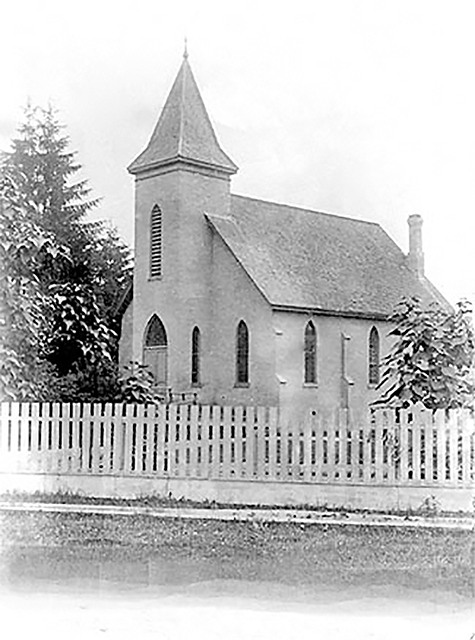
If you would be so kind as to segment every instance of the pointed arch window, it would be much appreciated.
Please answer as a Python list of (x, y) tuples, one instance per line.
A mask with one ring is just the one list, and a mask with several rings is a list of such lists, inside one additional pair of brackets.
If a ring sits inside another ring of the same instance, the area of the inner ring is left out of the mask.
[(304, 340), (304, 384), (316, 384), (317, 380), (317, 336), (315, 327), (312, 321), (309, 321), (305, 327)]
[(201, 351), (201, 337), (199, 328), (195, 326), (192, 332), (191, 357), (191, 385), (199, 385), (201, 381), (200, 379)]
[(162, 276), (162, 213), (160, 208), (156, 205), (152, 209), (150, 220), (150, 277), (153, 278)]
[(165, 328), (162, 322), (155, 314), (150, 320), (145, 330), (144, 336), (143, 359), (143, 363), (148, 366), (150, 372), (153, 374), (156, 384), (166, 386), (167, 382), (167, 336)]
[(249, 333), (248, 328), (245, 322), (241, 320), (238, 325), (236, 336), (236, 385), (249, 385)]
[(368, 347), (368, 383), (371, 385), (377, 385), (380, 380), (380, 340), (379, 333), (376, 327), (373, 326), (369, 334)]

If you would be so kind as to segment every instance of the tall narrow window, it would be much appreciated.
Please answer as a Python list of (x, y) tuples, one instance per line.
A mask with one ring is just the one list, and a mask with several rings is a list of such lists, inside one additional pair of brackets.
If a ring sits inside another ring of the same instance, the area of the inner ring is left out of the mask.
[(304, 337), (304, 382), (307, 384), (315, 384), (317, 380), (317, 338), (315, 326), (311, 320), (306, 325)]
[(152, 374), (157, 385), (167, 385), (167, 336), (165, 328), (158, 316), (154, 315), (150, 320), (145, 331), (143, 354), (143, 362), (149, 369)]
[(376, 385), (379, 383), (380, 375), (380, 340), (378, 330), (373, 326), (369, 334), (368, 349), (368, 381), (370, 385)]
[(155, 205), (152, 210), (150, 222), (150, 277), (160, 277), (162, 274), (162, 213), (160, 208), (156, 205)]
[(244, 321), (241, 320), (238, 325), (236, 339), (236, 384), (241, 385), (249, 384), (249, 332), (247, 326)]
[(200, 385), (200, 344), (201, 340), (200, 335), (200, 331), (198, 327), (194, 327), (192, 334), (191, 364), (191, 385)]

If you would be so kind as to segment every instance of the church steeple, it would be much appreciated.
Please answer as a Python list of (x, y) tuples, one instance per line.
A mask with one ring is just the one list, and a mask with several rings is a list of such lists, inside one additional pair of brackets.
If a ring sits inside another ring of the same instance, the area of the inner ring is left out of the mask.
[(179, 163), (220, 174), (229, 175), (236, 173), (238, 168), (221, 148), (206, 110), (188, 60), (188, 53), (185, 45), (183, 61), (147, 147), (132, 163), (128, 169), (130, 173), (135, 174)]

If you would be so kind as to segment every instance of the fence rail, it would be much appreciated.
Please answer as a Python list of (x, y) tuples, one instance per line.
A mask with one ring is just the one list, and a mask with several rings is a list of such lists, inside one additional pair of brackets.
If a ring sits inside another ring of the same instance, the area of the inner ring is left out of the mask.
[(468, 410), (430, 412), (418, 409), (399, 411), (379, 410), (360, 419), (352, 419), (342, 410), (329, 416), (313, 410), (298, 424), (281, 424), (276, 408), (181, 405), (160, 405), (2, 403), (0, 418), (0, 473), (91, 474), (181, 478), (302, 482), (307, 483), (383, 484), (399, 486), (473, 487), (475, 480), (475, 416)]

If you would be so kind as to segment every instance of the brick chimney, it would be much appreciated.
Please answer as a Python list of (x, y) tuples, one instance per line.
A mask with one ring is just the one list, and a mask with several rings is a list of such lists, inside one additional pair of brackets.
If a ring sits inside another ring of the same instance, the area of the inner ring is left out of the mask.
[(408, 264), (418, 277), (422, 277), (424, 274), (424, 255), (422, 247), (422, 227), (423, 221), (421, 216), (417, 214), (409, 215), (408, 221), (409, 229), (409, 243)]

